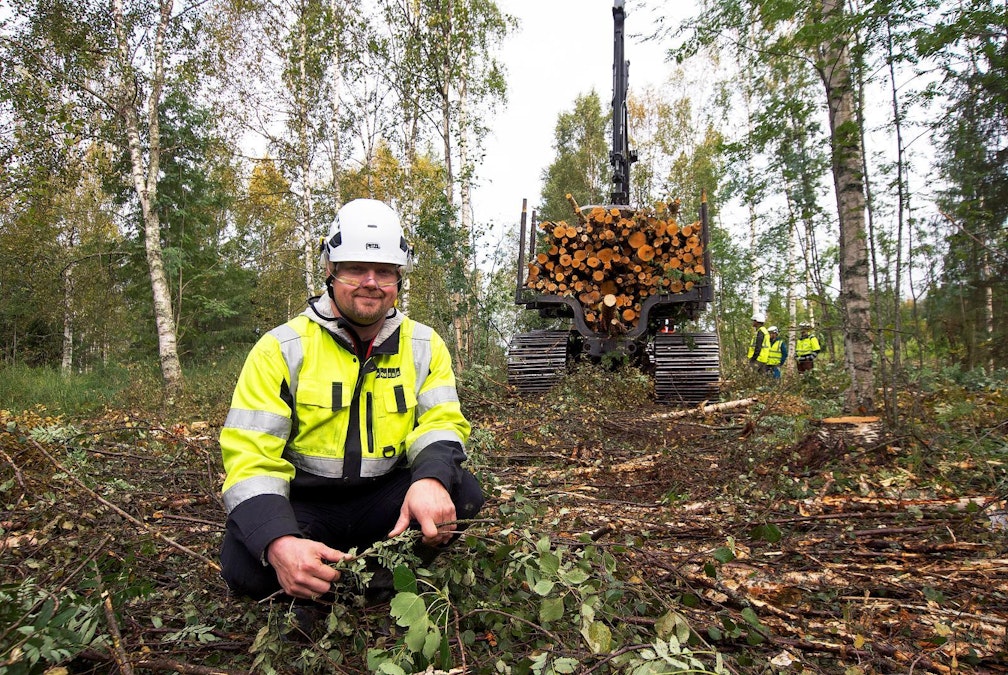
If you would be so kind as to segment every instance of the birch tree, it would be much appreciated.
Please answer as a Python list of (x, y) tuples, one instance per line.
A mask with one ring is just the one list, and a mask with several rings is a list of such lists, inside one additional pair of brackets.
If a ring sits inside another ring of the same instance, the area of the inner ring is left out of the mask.
[[(395, 79), (403, 110), (414, 117), (410, 122), (412, 131), (407, 149), (407, 165), (412, 163), (421, 126), (432, 130), (440, 143), (445, 170), (445, 198), (458, 219), (453, 224), (470, 255), (477, 250), (472, 215), (471, 194), (476, 168), (475, 163), (486, 129), (480, 119), (505, 99), (506, 89), (501, 65), (494, 53), (515, 22), (490, 0), (382, 0), (381, 4), (390, 34), (390, 43), (399, 47), (388, 51), (391, 72), (401, 75)], [(476, 297), (478, 281), (474, 259), (458, 259), (457, 264), (467, 271), (465, 287), (452, 293), (457, 314), (454, 328), (456, 368), (464, 369), (472, 350), (469, 299)]]
[(344, 160), (340, 144), (342, 130), (348, 116), (345, 108), (354, 108), (358, 103), (344, 101), (344, 88), (347, 71), (356, 68), (369, 40), (357, 3), (346, 0), (265, 0), (250, 7), (244, 5), (228, 6), (228, 12), (217, 19), (218, 30), (227, 37), (219, 42), (234, 65), (221, 71), (226, 102), (247, 134), (246, 144), (257, 153), (257, 160), (270, 160), (282, 175), (290, 191), (290, 204), (296, 208), (296, 239), (300, 252), (300, 273), (305, 299), (316, 291), (319, 277), (317, 244), (340, 203), (339, 176)]
[(160, 110), (168, 80), (181, 81), (187, 73), (186, 58), (196, 48), (201, 19), (208, 6), (201, 4), (176, 8), (173, 0), (143, 1), (114, 0), (108, 8), (58, 1), (50, 4), (18, 3), (19, 23), (12, 23), (5, 39), (8, 53), (15, 54), (24, 68), (18, 73), (28, 80), (35, 79), (63, 89), (71, 114), (46, 118), (52, 129), (64, 127), (68, 119), (81, 121), (96, 118), (106, 122), (106, 140), (128, 157), (127, 179), (139, 206), (162, 377), (168, 401), (183, 387), (183, 376), (177, 348), (177, 330), (161, 247), (161, 227), (157, 206), (161, 155)]
[[(803, 4), (781, 4), (764, 0), (722, 0), (702, 3), (701, 20), (690, 23), (685, 29), (691, 40), (679, 53), (683, 57), (703, 44), (720, 45), (725, 35), (736, 36), (751, 30), (750, 41), (740, 46), (764, 58), (789, 60), (797, 67), (811, 67), (821, 80), (824, 95), (821, 101), (828, 121), (832, 176), (839, 228), (840, 260), (840, 302), (844, 343), (844, 357), (850, 384), (845, 394), (844, 409), (850, 412), (873, 412), (875, 405), (870, 314), (869, 273), (865, 227), (865, 192), (859, 119), (856, 112), (851, 66), (852, 20), (839, 0), (825, 0)], [(741, 47), (736, 43), (732, 46), (737, 52)]]

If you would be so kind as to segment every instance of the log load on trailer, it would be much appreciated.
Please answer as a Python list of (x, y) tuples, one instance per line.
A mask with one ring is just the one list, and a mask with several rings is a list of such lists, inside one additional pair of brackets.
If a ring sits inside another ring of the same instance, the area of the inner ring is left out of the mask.
[(710, 276), (709, 233), (706, 196), (702, 196), (699, 216), (694, 222), (680, 223), (679, 201), (657, 204), (652, 208), (633, 209), (628, 205), (630, 168), (636, 157), (627, 139), (627, 105), (628, 63), (623, 57), (624, 0), (614, 0), (614, 40), (613, 149), (609, 157), (614, 170), (611, 204), (579, 207), (573, 195), (566, 195), (574, 211), (570, 221), (529, 222), (524, 205), (521, 218), (515, 302), (546, 317), (569, 319), (573, 325), (569, 330), (537, 330), (514, 335), (508, 350), (508, 381), (521, 393), (545, 392), (562, 379), (569, 358), (587, 357), (596, 361), (607, 355), (624, 355), (654, 377), (656, 398), (660, 402), (693, 404), (717, 399), (720, 375), (719, 343), (715, 332), (684, 333), (679, 329), (685, 321), (697, 319), (714, 299)]

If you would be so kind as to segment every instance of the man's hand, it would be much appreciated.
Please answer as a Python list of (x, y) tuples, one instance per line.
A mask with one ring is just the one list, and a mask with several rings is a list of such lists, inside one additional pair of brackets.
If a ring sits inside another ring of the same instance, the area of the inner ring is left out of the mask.
[(339, 579), (340, 573), (325, 563), (351, 559), (351, 556), (316, 541), (288, 535), (274, 540), (267, 548), (267, 559), (275, 570), (279, 581), (284, 591), (290, 596), (310, 599), (314, 600), (331, 589), (332, 584)]
[[(388, 536), (392, 538), (405, 531), (413, 520), (419, 524), (423, 543), (433, 546), (449, 543), (455, 530), (456, 510), (449, 494), (441, 482), (433, 478), (425, 478), (412, 483), (405, 497), (398, 520)], [(440, 523), (450, 523), (439, 528)]]

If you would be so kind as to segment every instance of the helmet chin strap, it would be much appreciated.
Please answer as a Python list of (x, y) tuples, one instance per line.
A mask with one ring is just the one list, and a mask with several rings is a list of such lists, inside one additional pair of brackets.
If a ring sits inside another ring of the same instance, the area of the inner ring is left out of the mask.
[(345, 322), (356, 328), (366, 328), (375, 324), (382, 320), (384, 316), (368, 324), (359, 323), (349, 318), (346, 311), (341, 307), (334, 294), (333, 285), (334, 277), (330, 274), (326, 280), (327, 293), (340, 316), (336, 319), (341, 322)]

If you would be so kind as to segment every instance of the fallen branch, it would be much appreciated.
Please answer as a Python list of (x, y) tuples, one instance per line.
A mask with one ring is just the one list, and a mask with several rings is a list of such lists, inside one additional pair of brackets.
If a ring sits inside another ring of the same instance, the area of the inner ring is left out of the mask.
[(936, 663), (923, 655), (914, 655), (888, 644), (877, 642), (866, 642), (872, 649), (859, 649), (846, 645), (807, 640), (775, 637), (771, 639), (774, 644), (786, 646), (808, 652), (823, 652), (848, 657), (854, 657), (869, 660), (880, 654), (901, 663), (908, 664), (913, 663), (915, 668), (919, 667), (930, 672), (946, 674), (951, 672), (949, 667)]
[(140, 529), (150, 534), (176, 549), (200, 560), (216, 571), (221, 571), (219, 564), (163, 535), (158, 532), (105, 499), (78, 479), (65, 467), (52, 456), (43, 446), (33, 439), (28, 439), (30, 443), (46, 457), (49, 461), (72, 481), (96, 500), (110, 509)]
[(95, 573), (96, 581), (102, 600), (104, 613), (112, 640), (111, 648), (119, 670), (125, 675), (133, 675), (133, 670), (125, 650), (122, 645), (122, 637), (112, 604), (110, 595), (104, 586), (98, 564), (92, 561)]
[(239, 673), (245, 671), (234, 671), (189, 664), (168, 659), (158, 658), (151, 658), (138, 661), (136, 667), (158, 671), (175, 672), (190, 675), (239, 675)]
[(755, 398), (747, 398), (733, 401), (704, 405), (699, 407), (664, 413), (657, 413), (650, 416), (650, 419), (675, 419), (695, 415), (701, 415), (747, 407), (759, 400)]

